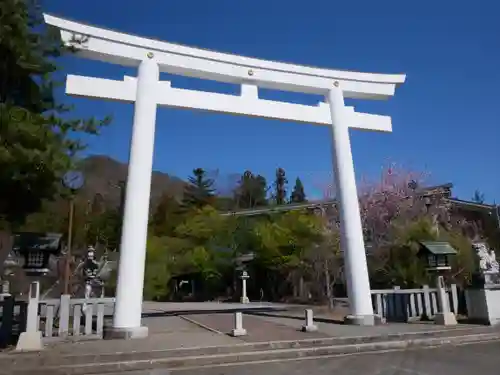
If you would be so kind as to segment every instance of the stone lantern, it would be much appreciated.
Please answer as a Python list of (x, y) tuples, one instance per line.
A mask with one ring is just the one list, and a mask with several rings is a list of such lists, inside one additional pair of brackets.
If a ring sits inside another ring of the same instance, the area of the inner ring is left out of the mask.
[(428, 272), (432, 272), (436, 274), (436, 282), (437, 294), (440, 312), (436, 313), (435, 318), (435, 323), (443, 325), (456, 325), (457, 323), (455, 315), (450, 309), (449, 302), (443, 275), (444, 272), (451, 270), (450, 260), (450, 256), (454, 256), (458, 253), (448, 242), (425, 241), (427, 242), (420, 242), (420, 249), (418, 253), (419, 258), (423, 259), (426, 263)]
[(15, 271), (19, 266), (19, 262), (14, 251), (9, 251), (2, 265), (0, 265), (0, 269), (2, 269), (1, 279), (1, 283), (0, 296), (4, 297), (10, 295), (10, 283), (9, 279), (14, 275)]
[(24, 258), (23, 268), (28, 276), (42, 276), (48, 273), (49, 271), (48, 265), (50, 256), (55, 255), (59, 255), (61, 251), (61, 242), (62, 234), (56, 233), (44, 233), (21, 232), (14, 234), (14, 241), (13, 250), (19, 254)]
[(242, 295), (240, 301), (240, 302), (245, 304), (250, 302), (247, 296), (247, 288), (246, 290), (247, 285), (246, 282), (249, 277), (248, 272), (245, 270), (243, 270), (240, 276), (240, 278), (242, 281)]
[(453, 256), (457, 254), (457, 251), (450, 246), (448, 242), (420, 242), (420, 249), (418, 255), (420, 258), (424, 259), (427, 267), (427, 270), (433, 272), (439, 272), (451, 270), (450, 256)]

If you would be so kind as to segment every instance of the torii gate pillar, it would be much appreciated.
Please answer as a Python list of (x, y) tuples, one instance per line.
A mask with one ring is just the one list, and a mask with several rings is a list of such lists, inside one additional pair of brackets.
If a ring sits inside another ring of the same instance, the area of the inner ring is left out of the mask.
[(339, 204), (341, 224), (340, 229), (341, 233), (340, 244), (344, 252), (345, 272), (351, 313), (345, 319), (346, 323), (361, 325), (375, 325), (375, 317), (373, 311), (365, 248), (355, 176), (349, 133), (349, 120), (346, 116), (343, 93), (337, 81), (327, 97), (330, 108), (332, 123), (331, 131), (332, 139), (332, 163), (334, 167), (335, 184), (337, 188), (337, 197)]
[(124, 212), (120, 249), (119, 268), (116, 292), (116, 302), (112, 329), (107, 331), (108, 336), (115, 338), (139, 338), (148, 336), (148, 328), (141, 325), (141, 320), (148, 225), (150, 198), (150, 191), (153, 161), (155, 130), (157, 108), (156, 93), (153, 88), (158, 85), (159, 75), (159, 68), (152, 53), (140, 63), (138, 71), (136, 97), (128, 171)]

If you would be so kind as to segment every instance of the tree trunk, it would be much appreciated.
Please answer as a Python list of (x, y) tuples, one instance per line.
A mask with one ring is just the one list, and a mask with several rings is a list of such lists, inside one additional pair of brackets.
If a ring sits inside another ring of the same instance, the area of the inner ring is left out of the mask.
[(301, 299), (305, 297), (304, 279), (302, 275), (301, 274), (299, 281), (299, 296)]
[(292, 288), (292, 295), (294, 299), (298, 298), (299, 296), (299, 290), (297, 280), (297, 275), (296, 271), (292, 271), (288, 274), (290, 275), (288, 279), (286, 280), (291, 284)]
[(326, 259), (324, 262), (324, 277), (325, 281), (326, 295), (328, 302), (328, 308), (333, 311), (334, 306), (333, 302), (333, 298), (330, 275), (328, 267), (328, 262)]

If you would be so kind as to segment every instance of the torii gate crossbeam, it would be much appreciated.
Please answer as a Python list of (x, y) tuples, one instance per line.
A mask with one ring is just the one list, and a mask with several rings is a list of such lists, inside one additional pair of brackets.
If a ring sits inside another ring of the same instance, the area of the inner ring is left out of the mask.
[[(351, 310), (348, 321), (355, 324), (373, 325), (375, 321), (371, 301), (370, 288), (349, 135), (349, 127), (365, 130), (391, 132), (392, 128), (390, 117), (356, 112), (353, 108), (344, 106), (344, 98), (367, 99), (387, 99), (394, 95), (395, 88), (406, 80), (404, 75), (373, 74), (315, 68), (240, 56), (178, 45), (116, 32), (44, 14), (45, 23), (58, 28), (64, 43), (75, 48), (79, 56), (127, 66), (139, 67), (137, 77), (124, 77), (123, 81), (68, 75), (66, 89), (67, 94), (131, 102), (135, 102), (135, 106), (120, 253), (115, 311), (112, 330), (114, 337), (145, 337), (148, 328), (141, 326), (141, 319), (148, 217), (157, 105), (317, 124), (330, 127), (333, 144), (332, 156), (341, 218), (341, 244), (345, 254), (346, 278)], [(170, 82), (159, 80), (160, 71), (169, 73), (236, 84), (241, 86), (241, 95), (231, 95), (172, 88)], [(312, 106), (264, 100), (258, 97), (258, 88), (265, 88), (323, 95), (326, 101)]]

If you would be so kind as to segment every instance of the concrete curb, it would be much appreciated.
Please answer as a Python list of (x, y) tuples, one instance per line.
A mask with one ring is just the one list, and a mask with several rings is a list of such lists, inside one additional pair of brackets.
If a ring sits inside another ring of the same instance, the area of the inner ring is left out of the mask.
[(485, 334), (439, 338), (431, 338), (411, 340), (404, 340), (363, 344), (358, 344), (316, 347), (311, 348), (283, 349), (263, 351), (180, 357), (169, 357), (154, 359), (136, 360), (102, 363), (88, 363), (77, 365), (43, 366), (36, 368), (14, 368), (4, 374), (19, 375), (37, 374), (42, 375), (72, 375), (99, 374), (158, 369), (181, 369), (186, 367), (203, 366), (215, 366), (223, 364), (237, 364), (243, 362), (249, 363), (273, 360), (289, 360), (295, 358), (305, 359), (311, 357), (320, 357), (354, 353), (361, 353), (388, 350), (403, 350), (438, 346), (449, 344), (467, 344), (500, 340), (500, 333)]
[(276, 360), (289, 360), (293, 359), (360, 353), (387, 350), (401, 350), (430, 347), (451, 344), (462, 344), (495, 341), (500, 341), (500, 332), (488, 333), (468, 332), (471, 334), (440, 337), (428, 337), (424, 334), (416, 335), (408, 338), (393, 336), (391, 341), (389, 337), (371, 337), (372, 342), (366, 342), (367, 337), (336, 339), (317, 339), (246, 344), (222, 347), (191, 348), (149, 352), (118, 353), (105, 355), (64, 356), (50, 355), (27, 355), (19, 354), (10, 356), (11, 361), (5, 362), (6, 356), (0, 358), (3, 374), (20, 375), (36, 374), (67, 375), (97, 374), (127, 371), (134, 371), (158, 369), (178, 369), (195, 366), (213, 366), (225, 364), (235, 364), (243, 362), (254, 362)]
[(248, 342), (235, 341), (235, 345), (192, 347), (186, 347), (174, 349), (161, 349), (147, 352), (141, 351), (134, 351), (118, 352), (114, 351), (97, 353), (61, 354), (48, 350), (43, 353), (26, 353), (12, 352), (0, 355), (0, 363), (24, 366), (31, 366), (59, 364), (74, 364), (85, 363), (97, 360), (107, 361), (151, 359), (165, 357), (194, 356), (199, 355), (228, 354), (240, 352), (272, 350), (277, 349), (307, 348), (323, 346), (359, 344), (372, 343), (386, 341), (411, 340), (422, 338), (431, 338), (477, 334), (492, 333), (492, 329), (488, 327), (465, 327), (461, 328), (386, 334), (386, 335), (327, 337), (278, 341)]

